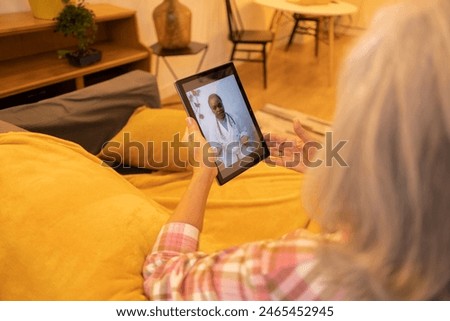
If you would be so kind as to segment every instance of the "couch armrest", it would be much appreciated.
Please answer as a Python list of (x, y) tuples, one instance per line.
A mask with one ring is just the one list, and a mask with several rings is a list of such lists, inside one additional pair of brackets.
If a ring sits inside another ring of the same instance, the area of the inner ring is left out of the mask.
[(125, 124), (136, 108), (145, 105), (149, 107), (160, 107), (160, 98), (156, 78), (150, 73), (140, 70), (136, 70), (114, 78), (79, 90), (31, 104), (22, 105), (0, 110), (0, 119), (30, 131), (51, 135), (78, 143), (91, 153), (96, 154), (100, 151), (102, 145), (116, 134)]

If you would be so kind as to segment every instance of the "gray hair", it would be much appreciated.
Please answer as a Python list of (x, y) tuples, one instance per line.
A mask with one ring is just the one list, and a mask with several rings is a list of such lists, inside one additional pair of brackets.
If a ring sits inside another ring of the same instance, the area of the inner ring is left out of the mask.
[(351, 52), (342, 70), (338, 92), (336, 118), (333, 125), (334, 138), (348, 141), (341, 154), (350, 167), (319, 167), (308, 172), (304, 198), (311, 201), (305, 206), (326, 232), (343, 231), (348, 240), (343, 244), (324, 243), (320, 252), (321, 267), (329, 278), (329, 284), (337, 284), (345, 290), (349, 299), (414, 300), (449, 298), (450, 273), (450, 33), (450, 1), (446, 0), (411, 1), (380, 10), (367, 32)]

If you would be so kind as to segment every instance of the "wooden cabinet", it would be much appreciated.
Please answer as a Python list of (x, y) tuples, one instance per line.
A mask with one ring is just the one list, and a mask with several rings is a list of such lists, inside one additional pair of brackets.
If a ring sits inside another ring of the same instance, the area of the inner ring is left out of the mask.
[(97, 38), (93, 47), (102, 51), (102, 61), (87, 67), (73, 67), (64, 59), (58, 59), (57, 50), (62, 49), (71, 49), (75, 47), (75, 40), (54, 32), (55, 21), (35, 19), (30, 12), (25, 12), (0, 15), (0, 98), (9, 97), (52, 85), (67, 84), (67, 88), (79, 89), (90, 83), (96, 83), (95, 79), (103, 80), (108, 77), (108, 72), (112, 76), (116, 73), (138, 69), (150, 71), (150, 49), (140, 43), (135, 11), (122, 8), (107, 4), (93, 4), (88, 7), (95, 11), (98, 28)]

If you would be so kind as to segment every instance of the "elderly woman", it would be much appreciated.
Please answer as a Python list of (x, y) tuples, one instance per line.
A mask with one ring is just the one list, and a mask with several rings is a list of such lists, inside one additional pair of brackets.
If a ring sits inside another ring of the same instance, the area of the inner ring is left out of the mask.
[[(281, 239), (246, 244), (212, 254), (196, 252), (208, 192), (216, 173), (214, 168), (203, 166), (195, 168), (191, 183), (175, 212), (161, 231), (153, 252), (149, 254), (144, 269), (146, 294), (151, 299), (246, 300), (338, 300), (342, 299), (413, 300), (450, 299), (450, 187), (448, 182), (450, 170), (450, 53), (450, 0), (416, 1), (412, 0), (383, 10), (374, 21), (370, 29), (350, 55), (341, 74), (336, 118), (333, 127), (333, 139), (348, 142), (340, 155), (349, 166), (321, 166), (307, 170), (306, 202), (312, 217), (322, 225), (322, 235), (309, 235), (301, 229)], [(271, 159), (278, 164), (287, 164), (287, 158), (301, 151), (301, 142), (308, 139), (297, 122), (295, 128), (300, 140), (291, 151)], [(205, 143), (192, 119), (188, 119), (188, 130), (200, 141)], [(272, 137), (273, 145), (284, 143), (284, 138)], [(197, 149), (195, 157), (202, 158), (201, 149)]]

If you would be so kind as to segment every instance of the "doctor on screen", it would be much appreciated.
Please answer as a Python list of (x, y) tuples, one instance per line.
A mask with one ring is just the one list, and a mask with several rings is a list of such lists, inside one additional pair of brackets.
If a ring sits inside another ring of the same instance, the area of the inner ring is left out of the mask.
[(243, 130), (232, 116), (226, 112), (221, 97), (216, 94), (211, 94), (208, 98), (208, 103), (216, 119), (215, 118), (216, 125), (213, 131), (215, 135), (214, 139), (212, 141), (212, 145), (218, 148), (218, 158), (228, 167), (246, 156), (245, 149), (246, 151), (246, 146), (249, 142), (249, 136), (246, 130)]

